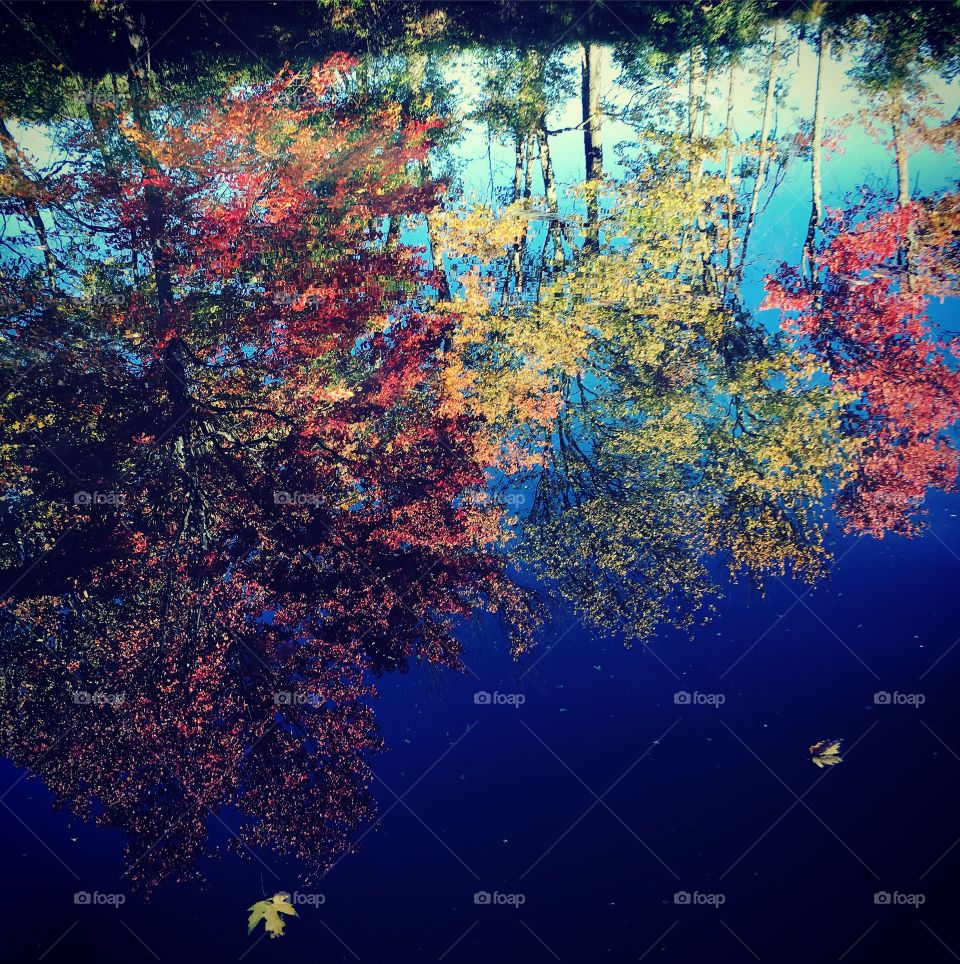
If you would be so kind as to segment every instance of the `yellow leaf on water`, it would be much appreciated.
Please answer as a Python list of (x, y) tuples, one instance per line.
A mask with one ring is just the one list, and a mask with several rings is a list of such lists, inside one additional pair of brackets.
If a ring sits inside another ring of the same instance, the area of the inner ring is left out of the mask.
[(827, 766), (835, 765), (843, 761), (840, 750), (843, 739), (836, 740), (822, 740), (809, 747), (812, 762), (819, 768)]
[(257, 902), (248, 909), (250, 913), (248, 921), (248, 934), (252, 933), (259, 922), (263, 919), (265, 931), (273, 938), (283, 936), (285, 923), (280, 914), (298, 916), (297, 911), (289, 901), (289, 893), (279, 892), (271, 897)]

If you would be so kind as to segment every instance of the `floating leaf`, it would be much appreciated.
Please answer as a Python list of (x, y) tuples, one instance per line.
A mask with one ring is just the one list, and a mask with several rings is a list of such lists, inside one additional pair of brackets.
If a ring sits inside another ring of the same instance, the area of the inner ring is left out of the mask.
[(297, 911), (289, 901), (289, 893), (279, 892), (271, 897), (257, 902), (249, 908), (250, 914), (248, 921), (248, 934), (252, 933), (259, 922), (263, 921), (265, 930), (273, 938), (283, 936), (285, 923), (280, 914), (298, 916)]
[(843, 761), (840, 751), (842, 739), (836, 740), (823, 740), (816, 743), (809, 747), (812, 762), (819, 768), (835, 765)]

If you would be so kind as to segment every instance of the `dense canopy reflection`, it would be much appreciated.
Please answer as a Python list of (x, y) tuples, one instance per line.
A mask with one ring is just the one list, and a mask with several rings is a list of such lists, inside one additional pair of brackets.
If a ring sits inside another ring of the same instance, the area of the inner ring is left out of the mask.
[[(371, 701), (375, 676), (419, 660), (459, 668), (458, 623), (483, 607), (506, 619), (518, 654), (532, 645), (551, 596), (600, 628), (646, 644), (662, 625), (689, 626), (713, 604), (727, 577), (820, 579), (828, 569), (831, 525), (874, 536), (919, 531), (926, 492), (955, 485), (960, 388), (954, 341), (931, 320), (931, 305), (957, 295), (958, 194), (951, 188), (915, 194), (910, 159), (922, 150), (955, 151), (958, 126), (938, 105), (939, 73), (952, 71), (954, 51), (928, 23), (903, 27), (849, 10), (785, 21), (745, 3), (735, 27), (709, 14), (629, 40), (477, 47), (468, 56), (477, 96), (456, 94), (460, 53), (410, 33), (361, 59), (342, 53), (263, 76), (249, 70), (190, 86), (150, 68), (148, 26), (122, 5), (97, 4), (91, 12), (126, 44), (129, 66), (51, 80), (21, 76), (0, 128), (3, 150), (2, 530), (0, 540), (4, 753), (41, 776), (63, 804), (128, 833), (130, 876), (150, 887), (171, 875), (189, 877), (206, 844), (209, 815), (237, 807), (242, 844), (290, 852), (320, 871), (372, 815), (367, 758), (379, 745)], [(891, 178), (858, 185), (839, 209), (825, 205), (821, 173), (852, 127), (886, 146)], [(786, 261), (757, 259), (757, 237), (789, 171), (803, 170), (803, 236)], [(457, 149), (469, 142), (513, 161), (482, 201), (470, 190)], [(868, 116), (829, 120), (823, 76), (835, 57), (868, 105)], [(560, 182), (555, 142), (569, 134), (581, 140), (580, 184)], [(813, 112), (786, 126), (792, 83), (814, 79)], [(797, 81), (788, 64), (804, 56), (814, 72)]]

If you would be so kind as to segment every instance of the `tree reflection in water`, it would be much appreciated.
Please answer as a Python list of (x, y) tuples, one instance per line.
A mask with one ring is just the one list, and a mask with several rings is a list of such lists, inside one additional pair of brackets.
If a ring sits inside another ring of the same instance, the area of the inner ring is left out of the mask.
[[(40, 76), (14, 60), (5, 64), (3, 310), (2, 573), (4, 753), (42, 778), (63, 805), (127, 833), (129, 876), (146, 887), (195, 875), (211, 815), (239, 811), (238, 846), (291, 853), (319, 875), (373, 817), (368, 760), (380, 745), (372, 706), (376, 675), (420, 661), (460, 668), (458, 624), (482, 607), (503, 615), (517, 653), (531, 646), (551, 595), (599, 628), (649, 643), (663, 625), (690, 627), (723, 589), (717, 564), (758, 584), (772, 575), (817, 581), (829, 568), (829, 525), (874, 535), (919, 532), (927, 490), (954, 487), (960, 391), (953, 339), (938, 332), (929, 305), (957, 295), (957, 193), (912, 193), (910, 159), (956, 148), (957, 123), (937, 104), (938, 74), (953, 70), (953, 34), (918, 11), (912, 31), (847, 8), (800, 20), (769, 20), (744, 2), (733, 20), (678, 6), (630, 40), (585, 32), (581, 44), (487, 45), (469, 54), (476, 90), (457, 93), (458, 59), (432, 28), (383, 37), (363, 61), (340, 53), (263, 78), (252, 68), (226, 79), (215, 65), (192, 76), (143, 58), (152, 24), (124, 5), (95, 7), (85, 29), (115, 36), (80, 75)], [(863, 184), (839, 210), (825, 205), (821, 173), (849, 129), (868, 132), (888, 147), (894, 191)], [(809, 171), (810, 214), (789, 264), (760, 254), (765, 213), (795, 169)], [(511, 163), (482, 204), (472, 198), (456, 153), (483, 131)], [(840, 56), (870, 113), (837, 121), (823, 77)], [(802, 49), (816, 71), (811, 115), (782, 128), (797, 78), (789, 67)], [(557, 140), (582, 137), (582, 184), (560, 183)], [(781, 325), (756, 317), (759, 274)], [(762, 94), (744, 137), (745, 94), (755, 84)], [(573, 104), (579, 122), (559, 130), (554, 117)], [(38, 163), (37, 143), (53, 145), (49, 164)]]

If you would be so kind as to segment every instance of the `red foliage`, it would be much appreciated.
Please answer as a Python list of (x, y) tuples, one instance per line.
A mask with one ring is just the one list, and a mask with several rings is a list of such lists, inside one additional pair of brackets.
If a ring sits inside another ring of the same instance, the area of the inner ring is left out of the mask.
[(787, 316), (792, 335), (822, 360), (834, 382), (860, 399), (849, 415), (849, 426), (864, 442), (855, 480), (838, 497), (838, 508), (851, 529), (881, 536), (888, 531), (909, 534), (916, 530), (916, 520), (928, 488), (952, 489), (960, 462), (950, 430), (960, 416), (960, 375), (957, 371), (956, 339), (940, 337), (929, 323), (924, 278), (931, 273), (926, 262), (937, 257), (936, 248), (915, 243), (924, 211), (916, 203), (854, 223), (854, 213), (836, 212), (828, 222), (827, 237), (815, 255), (812, 281), (786, 265), (766, 281), (767, 297), (762, 308), (780, 308)]
[[(0, 521), (0, 583), (12, 586), (4, 605), (7, 678), (18, 682), (4, 751), (42, 776), (64, 803), (127, 831), (134, 877), (152, 886), (169, 874), (186, 875), (205, 846), (207, 817), (229, 806), (244, 813), (243, 841), (293, 852), (316, 866), (341, 851), (370, 810), (365, 754), (376, 747), (368, 674), (405, 668), (412, 657), (458, 667), (455, 620), (483, 604), (525, 613), (492, 542), (499, 536), (500, 512), (482, 498), (484, 433), (472, 417), (442, 414), (444, 346), (454, 319), (431, 310), (423, 293), (432, 279), (420, 251), (387, 238), (384, 219), (423, 212), (436, 203), (437, 187), (412, 177), (429, 146), (430, 123), (398, 124), (399, 111), (358, 102), (345, 75), (352, 63), (341, 55), (305, 76), (286, 72), (262, 88), (242, 91), (154, 131), (144, 120), (118, 125), (108, 154), (99, 130), (76, 192), (92, 223), (104, 224), (104, 249), (140, 274), (134, 287), (112, 274), (111, 311), (55, 295), (12, 322), (22, 363), (8, 405), (12, 429), (0, 469), (7, 487), (25, 494)], [(75, 704), (72, 691), (124, 695), (117, 705)], [(111, 494), (109, 506), (75, 498), (76, 492)]]

